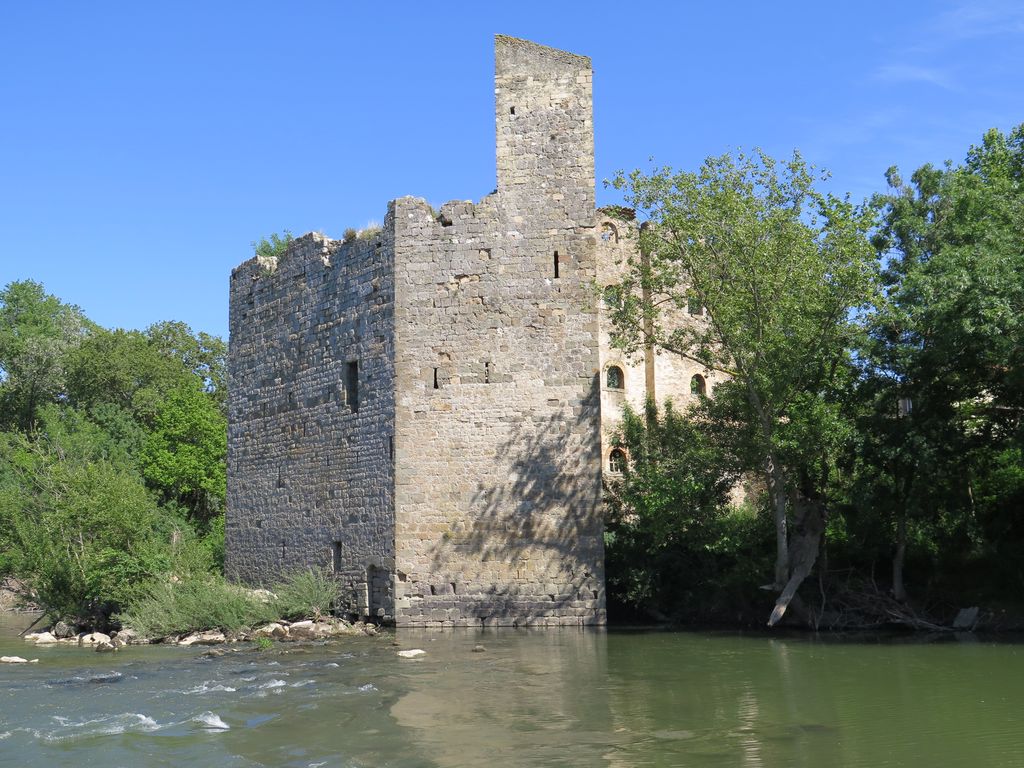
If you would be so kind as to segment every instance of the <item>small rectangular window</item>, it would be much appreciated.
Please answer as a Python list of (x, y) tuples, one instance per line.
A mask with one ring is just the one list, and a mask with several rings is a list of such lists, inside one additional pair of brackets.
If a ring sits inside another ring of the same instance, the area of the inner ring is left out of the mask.
[(558, 251), (555, 251), (553, 259), (554, 267), (554, 278), (560, 278), (559, 269), (559, 256)]
[(359, 395), (358, 391), (359, 379), (358, 361), (347, 362), (345, 385), (346, 401), (352, 414), (358, 412), (359, 400)]
[(332, 553), (333, 569), (335, 573), (339, 573), (343, 570), (342, 549), (342, 543), (336, 540), (332, 545)]
[(435, 367), (433, 370), (433, 389), (440, 389), (439, 382), (439, 368)]
[(490, 383), (490, 375), (491, 365), (489, 361), (484, 363), (485, 368), (484, 373), (484, 382), (488, 384)]

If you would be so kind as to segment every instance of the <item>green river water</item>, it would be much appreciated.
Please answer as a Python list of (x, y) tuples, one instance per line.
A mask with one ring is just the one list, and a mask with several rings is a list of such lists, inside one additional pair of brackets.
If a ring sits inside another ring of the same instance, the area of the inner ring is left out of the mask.
[[(1024, 766), (1024, 645), (952, 638), (943, 642), (846, 642), (809, 637), (697, 632), (640, 632), (583, 630), (404, 632), (304, 646), (279, 645), (268, 651), (231, 646), (223, 657), (204, 657), (204, 649), (151, 646), (100, 654), (74, 647), (36, 647), (14, 636), (24, 618), (0, 617), (0, 654), (40, 659), (37, 664), (0, 665), (0, 765), (7, 766), (330, 766), (879, 766)], [(422, 648), (427, 653), (416, 659), (398, 658), (398, 649)]]

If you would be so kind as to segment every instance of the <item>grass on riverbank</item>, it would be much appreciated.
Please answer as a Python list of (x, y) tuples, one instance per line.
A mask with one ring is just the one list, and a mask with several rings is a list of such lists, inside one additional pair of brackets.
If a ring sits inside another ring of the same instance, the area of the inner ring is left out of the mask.
[(293, 572), (269, 592), (255, 592), (230, 583), (218, 575), (173, 582), (160, 582), (149, 589), (143, 597), (132, 604), (119, 617), (122, 624), (147, 637), (157, 637), (213, 629), (234, 632), (279, 619), (311, 618), (329, 614), (340, 594), (339, 584), (319, 569)]

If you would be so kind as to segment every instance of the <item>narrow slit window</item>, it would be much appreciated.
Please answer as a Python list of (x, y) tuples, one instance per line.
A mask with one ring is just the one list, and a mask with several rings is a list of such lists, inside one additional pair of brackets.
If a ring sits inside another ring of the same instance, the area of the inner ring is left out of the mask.
[(560, 278), (559, 261), (559, 254), (556, 250), (553, 257), (554, 278)]
[(435, 367), (433, 370), (433, 389), (440, 389), (439, 382), (439, 368)]
[(359, 400), (359, 391), (358, 393), (359, 378), (358, 361), (352, 361), (347, 363), (345, 385), (346, 401), (352, 414), (358, 412)]
[(342, 545), (340, 541), (335, 541), (332, 545), (332, 553), (333, 571), (336, 573), (340, 573), (343, 568), (342, 549)]
[(510, 115), (514, 115), (516, 114), (515, 110), (515, 106), (511, 106), (510, 109)]
[(484, 365), (485, 370), (484, 371), (484, 382), (488, 384), (490, 383), (490, 374), (491, 366), (490, 362), (485, 362)]

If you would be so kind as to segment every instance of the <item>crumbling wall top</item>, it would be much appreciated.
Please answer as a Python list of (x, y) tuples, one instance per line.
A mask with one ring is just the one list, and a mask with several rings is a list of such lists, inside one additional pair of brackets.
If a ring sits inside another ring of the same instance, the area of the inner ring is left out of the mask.
[(559, 63), (581, 68), (591, 68), (591, 61), (589, 57), (538, 44), (528, 40), (497, 34), (495, 40), (496, 72), (500, 75), (511, 71), (518, 72), (533, 66)]

